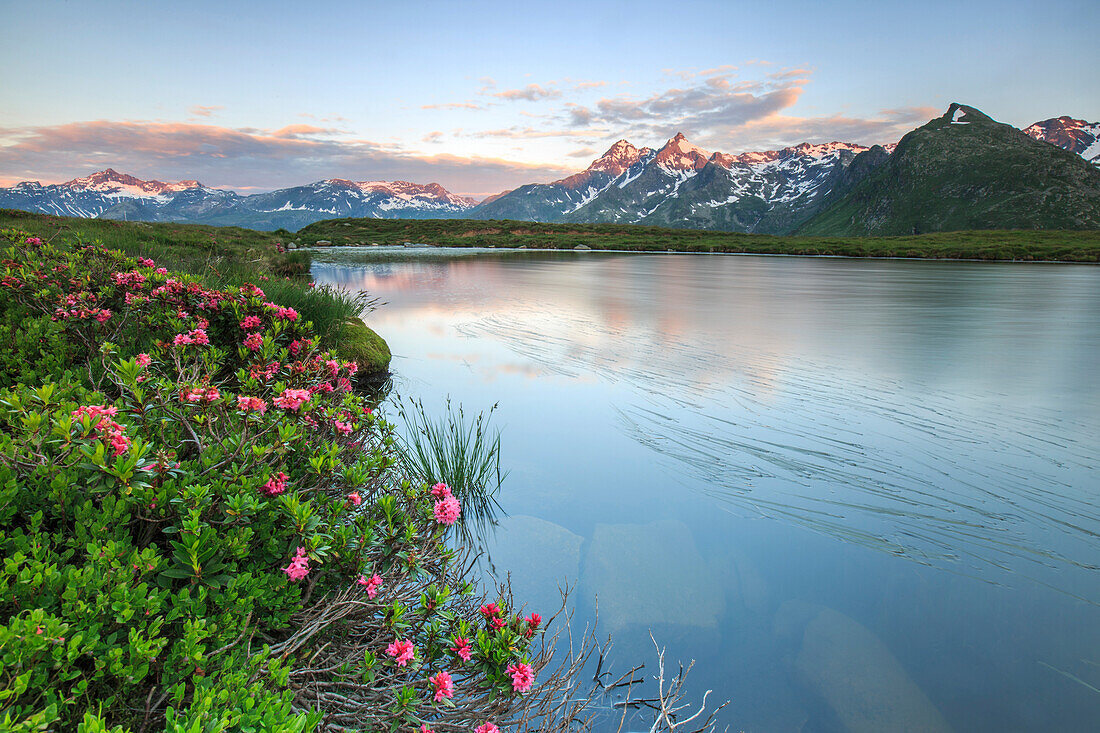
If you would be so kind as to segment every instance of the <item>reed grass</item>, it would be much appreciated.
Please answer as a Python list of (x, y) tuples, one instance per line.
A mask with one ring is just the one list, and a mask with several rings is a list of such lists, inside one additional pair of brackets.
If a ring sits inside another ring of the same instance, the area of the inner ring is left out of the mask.
[(500, 432), (489, 424), (497, 404), (486, 411), (469, 416), (461, 405), (455, 407), (448, 396), (443, 411), (431, 416), (420, 399), (394, 400), (404, 427), (399, 426), (400, 457), (405, 470), (409, 475), (430, 485), (441, 482), (446, 483), (463, 507), (458, 529), (468, 537), (473, 533), (481, 534), (496, 523), (495, 518), (502, 511), (497, 498), (502, 483), (508, 472), (501, 472), (500, 449)]

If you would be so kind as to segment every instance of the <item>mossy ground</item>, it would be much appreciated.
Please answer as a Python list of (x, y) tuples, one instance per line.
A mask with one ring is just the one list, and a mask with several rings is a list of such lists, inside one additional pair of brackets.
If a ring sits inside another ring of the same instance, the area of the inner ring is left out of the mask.
[(341, 331), (337, 346), (339, 355), (345, 359), (355, 361), (365, 376), (377, 375), (387, 372), (391, 359), (391, 352), (385, 340), (360, 320), (346, 322)]

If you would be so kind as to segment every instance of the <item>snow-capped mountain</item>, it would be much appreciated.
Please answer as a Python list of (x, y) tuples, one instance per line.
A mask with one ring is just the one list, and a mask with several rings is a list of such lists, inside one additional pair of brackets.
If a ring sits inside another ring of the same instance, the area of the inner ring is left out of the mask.
[(481, 203), (469, 216), (485, 219), (520, 219), (546, 221), (635, 223), (682, 227), (768, 232), (788, 231), (809, 216), (839, 173), (866, 147), (840, 142), (815, 145), (805, 143), (786, 149), (733, 155), (719, 152), (711, 153), (689, 142), (683, 134), (677, 134), (658, 150), (638, 149), (623, 139), (617, 142), (585, 171), (549, 184), (530, 184)]
[(477, 204), (475, 200), (452, 194), (435, 182), (425, 185), (402, 181), (355, 181), (332, 179), (266, 193), (243, 196), (231, 191), (206, 187), (196, 181), (169, 183), (143, 180), (109, 169), (64, 183), (44, 186), (36, 182), (23, 182), (0, 191), (0, 206), (57, 215), (150, 221), (169, 221), (244, 226), (262, 229), (296, 229), (318, 220), (340, 217), (407, 218), (434, 218), (459, 216)]
[(1065, 116), (1034, 123), (1023, 130), (1024, 133), (1038, 140), (1044, 141), (1078, 154), (1090, 162), (1100, 166), (1100, 123), (1093, 123)]
[[(779, 234), (794, 232), (828, 206), (833, 206), (894, 155), (896, 144), (868, 147), (847, 142), (803, 143), (781, 149), (738, 153), (708, 152), (678, 133), (656, 150), (619, 140), (584, 170), (550, 183), (527, 184), (480, 202), (452, 194), (438, 184), (330, 179), (254, 195), (207, 187), (194, 180), (169, 183), (146, 181), (109, 169), (64, 183), (45, 186), (27, 181), (0, 191), (0, 206), (66, 216), (233, 225), (262, 229), (298, 229), (317, 220), (348, 217), (391, 218), (468, 218), (587, 223), (610, 222)], [(1060, 116), (1036, 123), (1023, 130), (1029, 137), (1069, 150), (1100, 167), (1100, 124)], [(971, 123), (955, 104), (948, 123), (963, 130)], [(945, 150), (948, 157), (966, 152)]]

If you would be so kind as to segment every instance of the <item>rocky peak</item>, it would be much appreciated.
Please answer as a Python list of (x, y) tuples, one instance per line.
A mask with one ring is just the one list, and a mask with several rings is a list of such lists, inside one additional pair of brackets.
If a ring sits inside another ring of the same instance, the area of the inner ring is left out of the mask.
[(967, 124), (984, 121), (989, 122), (994, 122), (991, 118), (975, 108), (958, 103), (952, 102), (946, 112), (941, 118), (945, 120), (950, 124)]
[(677, 133), (674, 137), (669, 139), (656, 155), (655, 161), (664, 168), (675, 171), (699, 170), (705, 166), (711, 156), (704, 150), (690, 143), (682, 133)]
[(593, 161), (587, 170), (605, 172), (614, 177), (620, 175), (638, 162), (648, 149), (638, 149), (625, 139), (621, 139), (613, 144), (601, 157)]
[(103, 192), (119, 191), (136, 195), (140, 193), (155, 195), (166, 193), (172, 193), (192, 188), (201, 188), (201, 183), (192, 180), (175, 183), (166, 183), (155, 180), (146, 181), (131, 175), (117, 172), (112, 167), (102, 171), (93, 173), (87, 176), (71, 180), (61, 185), (77, 190), (89, 190)]
[(1035, 123), (1024, 129), (1024, 133), (1035, 139), (1053, 144), (1080, 155), (1094, 162), (1100, 162), (1100, 123), (1091, 123), (1082, 119), (1077, 119), (1067, 116), (1062, 116)]

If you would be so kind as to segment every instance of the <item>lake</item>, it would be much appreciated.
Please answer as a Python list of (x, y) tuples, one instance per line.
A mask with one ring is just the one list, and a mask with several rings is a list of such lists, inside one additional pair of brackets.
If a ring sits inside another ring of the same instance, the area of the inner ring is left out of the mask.
[(654, 660), (650, 629), (671, 660), (696, 660), (691, 688), (731, 702), (721, 718), (732, 730), (817, 732), (870, 730), (1095, 731), (1100, 711), (1100, 266), (709, 255), (381, 248), (314, 251), (313, 277), (319, 282), (366, 291), (388, 302), (367, 320), (392, 346), (395, 390), (441, 409), (447, 397), (475, 412), (500, 404), (492, 420), (502, 431), (505, 517), (486, 543), (494, 566), (532, 610), (554, 610), (561, 580), (573, 584), (579, 619), (590, 618), (597, 595), (601, 631), (613, 634), (616, 669)]

